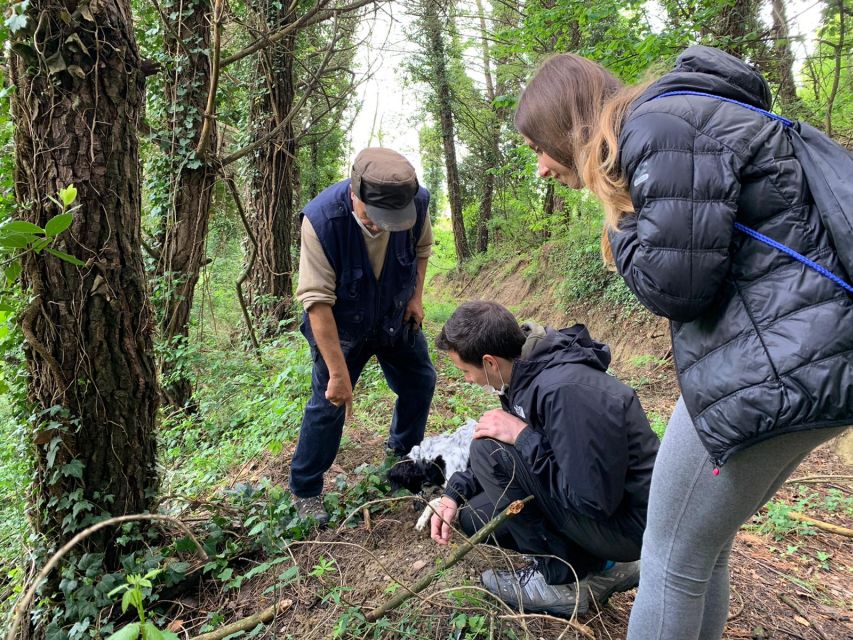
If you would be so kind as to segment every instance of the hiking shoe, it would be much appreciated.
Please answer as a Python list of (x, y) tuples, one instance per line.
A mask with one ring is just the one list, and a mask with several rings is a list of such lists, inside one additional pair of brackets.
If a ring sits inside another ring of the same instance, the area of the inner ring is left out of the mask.
[(513, 571), (486, 570), (480, 578), (485, 588), (511, 607), (529, 612), (539, 612), (569, 618), (575, 613), (580, 614), (587, 612), (589, 605), (588, 592), (584, 579), (579, 582), (561, 585), (549, 585), (542, 573), (538, 571), (535, 564)]
[(329, 520), (329, 515), (324, 506), (322, 496), (315, 496), (306, 498), (296, 498), (294, 504), (297, 508), (298, 516), (303, 520), (314, 519), (320, 527), (325, 526)]
[(604, 571), (589, 574), (585, 579), (594, 600), (603, 606), (614, 593), (627, 591), (638, 586), (640, 577), (640, 561), (622, 563), (616, 563), (611, 568)]

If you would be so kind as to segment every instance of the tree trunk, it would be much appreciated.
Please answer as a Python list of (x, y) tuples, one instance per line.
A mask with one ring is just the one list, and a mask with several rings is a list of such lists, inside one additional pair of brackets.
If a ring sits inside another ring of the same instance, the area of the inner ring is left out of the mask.
[(774, 70), (773, 77), (778, 85), (779, 97), (783, 109), (792, 107), (797, 101), (796, 87), (793, 72), (794, 55), (791, 50), (789, 33), (784, 0), (772, 0), (772, 12), (774, 37), (772, 63)]
[[(167, 102), (175, 111), (169, 121), (172, 139), (169, 172), (171, 207), (165, 219), (157, 272), (158, 285), (164, 293), (160, 321), (160, 336), (165, 355), (160, 361), (164, 400), (174, 407), (185, 407), (191, 400), (192, 384), (180, 354), (188, 343), (189, 325), (195, 289), (205, 255), (212, 195), (216, 180), (215, 169), (197, 156), (195, 150), (198, 143), (206, 108), (211, 75), (209, 56), (211, 15), (210, 4), (201, 0), (186, 0), (180, 14), (166, 33), (166, 46), (174, 61), (174, 71), (165, 73)], [(212, 126), (207, 148), (217, 149), (216, 128)], [(182, 43), (177, 40), (171, 33), (175, 33)]]
[(487, 34), (486, 21), (482, 0), (477, 0), (476, 4), (478, 9), (481, 33), (481, 42), (489, 122), (487, 147), (484, 154), (486, 170), (483, 180), (483, 194), (480, 206), (480, 213), (477, 226), (477, 252), (482, 253), (486, 251), (488, 247), (489, 234), (488, 225), (491, 219), (496, 179), (494, 172), (500, 163), (500, 116), (494, 109), (494, 105), (496, 96), (491, 67), (491, 56)]
[(448, 194), (457, 261), (460, 264), (471, 256), (465, 232), (462, 204), (461, 186), (459, 176), (455, 145), (454, 121), (451, 104), (450, 83), (446, 66), (443, 30), (439, 17), (439, 3), (435, 0), (425, 0), (423, 4), (424, 12), (424, 23), (430, 48), (428, 56), (431, 68), (436, 96), (439, 124), (440, 122), (445, 159)]
[[(291, 257), (295, 214), (294, 183), (296, 164), (296, 150), (291, 110), (294, 103), (295, 85), (293, 63), (296, 40), (295, 33), (260, 52), (258, 66), (258, 94), (252, 105), (251, 122), (255, 123), (253, 131), (253, 142), (263, 139), (283, 120), (287, 120), (277, 136), (252, 156), (252, 173), (253, 226), (258, 246), (256, 264), (249, 277), (251, 306), (255, 317), (262, 321), (263, 334), (276, 333), (281, 322), (289, 317), (292, 305), (292, 278), (293, 266)], [(257, 7), (258, 14), (271, 32), (279, 29), (294, 21), (296, 16), (289, 3), (282, 3), (275, 0), (260, 0)]]
[[(132, 27), (130, 5), (126, 0), (103, 0), (69, 16), (63, 4), (32, 0), (26, 12), (30, 27), (19, 34), (9, 66), (16, 89), (12, 100), (15, 125), (15, 196), (27, 220), (43, 227), (59, 210), (47, 199), (71, 183), (77, 187), (79, 208), (70, 227), (53, 246), (87, 263), (80, 268), (44, 252), (25, 255), (23, 280), (32, 301), (21, 318), (29, 379), (29, 397), (39, 418), (35, 425), (36, 472), (32, 514), (36, 528), (52, 542), (65, 542), (95, 516), (140, 513), (150, 508), (157, 488), (154, 430), (158, 399), (152, 340), (153, 323), (142, 259), (140, 231), (140, 171), (137, 133), (145, 83)], [(105, 552), (108, 567), (116, 568), (117, 547), (109, 544), (113, 533), (107, 529), (87, 541), (87, 550)]]

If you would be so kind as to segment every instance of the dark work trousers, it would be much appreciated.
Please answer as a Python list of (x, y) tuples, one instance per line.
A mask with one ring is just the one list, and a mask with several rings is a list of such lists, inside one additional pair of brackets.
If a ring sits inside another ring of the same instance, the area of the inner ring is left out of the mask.
[(624, 562), (639, 559), (643, 531), (636, 532), (636, 516), (618, 514), (607, 520), (600, 521), (576, 514), (564, 506), (554, 493), (557, 489), (543, 486), (512, 445), (485, 438), (472, 440), (470, 454), (470, 465), (483, 490), (459, 510), (460, 526), (467, 536), (471, 536), (511, 502), (533, 495), (534, 499), (517, 515), (506, 520), (495, 533), (496, 544), (536, 557), (539, 569), (549, 584), (566, 584), (599, 569), (609, 560)]
[[(390, 388), (398, 397), (391, 423), (388, 447), (402, 456), (422, 441), (436, 381), (436, 374), (430, 359), (426, 340), (422, 331), (416, 331), (409, 340), (402, 336), (390, 344), (381, 344), (376, 340), (366, 339), (340, 343), (353, 387), (371, 356), (376, 356)], [(335, 407), (325, 397), (329, 376), (326, 364), (316, 348), (312, 347), (314, 363), (312, 378), (312, 395), (305, 409), (298, 442), (291, 464), (290, 487), (293, 494), (302, 498), (320, 495), (323, 487), (323, 474), (330, 468), (336, 457), (341, 440), (345, 416), (345, 406)]]

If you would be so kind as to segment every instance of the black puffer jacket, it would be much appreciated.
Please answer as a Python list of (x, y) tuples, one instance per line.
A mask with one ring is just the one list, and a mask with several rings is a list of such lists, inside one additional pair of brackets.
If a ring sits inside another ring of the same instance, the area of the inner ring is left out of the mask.
[[(555, 500), (577, 513), (601, 521), (616, 516), (632, 524), (639, 538), (644, 530), (652, 469), (658, 448), (658, 439), (651, 429), (637, 396), (631, 388), (606, 373), (611, 358), (608, 346), (592, 339), (583, 324), (558, 331), (524, 324), (528, 337), (521, 356), (514, 364), (508, 391), (501, 399), (503, 408), (526, 422), (528, 426), (519, 435), (514, 446), (544, 487), (551, 488)], [(469, 499), (481, 490), (469, 469), (450, 477), (445, 492), (456, 500)]]
[(660, 78), (633, 104), (620, 136), (621, 164), (627, 178), (636, 214), (625, 219), (620, 231), (610, 235), (619, 272), (648, 309), (672, 320), (673, 351), (684, 400), (706, 448), (715, 462), (722, 465), (733, 452), (779, 433), (853, 423), (853, 299), (840, 287), (781, 252), (733, 230), (736, 220), (807, 256), (842, 277), (846, 277), (824, 229), (783, 125), (744, 107), (704, 97), (678, 96), (651, 99), (673, 90), (703, 91), (769, 109), (769, 89), (759, 73), (735, 58), (712, 48), (697, 46), (683, 52), (674, 71)]

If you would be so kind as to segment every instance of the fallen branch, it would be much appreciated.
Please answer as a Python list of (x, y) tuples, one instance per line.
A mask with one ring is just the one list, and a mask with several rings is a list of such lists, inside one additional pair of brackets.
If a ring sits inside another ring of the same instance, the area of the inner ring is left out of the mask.
[(208, 557), (203, 548), (191, 531), (185, 524), (173, 517), (159, 514), (135, 514), (110, 518), (95, 524), (83, 530), (76, 535), (50, 558), (24, 595), (14, 607), (12, 623), (6, 635), (6, 640), (14, 640), (23, 617), (29, 606), (36, 591), (52, 570), (67, 553), (78, 543), (105, 527), (126, 522), (146, 520), (163, 521), (171, 523), (182, 529), (190, 538), (194, 542), (200, 558), (207, 561)]
[(533, 499), (533, 496), (529, 496), (523, 500), (517, 500), (513, 502), (502, 512), (488, 523), (473, 536), (462, 544), (443, 562), (431, 573), (420, 580), (411, 588), (406, 587), (383, 604), (366, 615), (366, 621), (374, 622), (409, 599), (425, 589), (436, 579), (440, 573), (456, 564), (473, 549), (479, 543), (493, 533), (495, 529), (499, 526), (508, 518), (518, 514), (523, 508), (525, 503)]
[(847, 537), (853, 538), (853, 529), (848, 528), (841, 526), (814, 519), (798, 512), (792, 511), (787, 513), (787, 517), (793, 520), (804, 523), (824, 531)]
[(809, 484), (809, 483), (814, 484), (835, 482), (844, 481), (853, 481), (853, 476), (849, 475), (816, 475), (812, 476), (808, 476), (786, 480), (786, 484), (794, 484), (798, 483)]
[(290, 599), (284, 599), (271, 606), (264, 610), (232, 623), (224, 626), (214, 631), (195, 636), (189, 640), (221, 640), (227, 636), (240, 632), (249, 630), (260, 624), (268, 622), (280, 613), (287, 610), (294, 602)]
[(781, 601), (793, 609), (803, 620), (807, 622), (812, 629), (824, 640), (829, 640), (823, 632), (815, 623), (810, 620), (805, 611), (805, 610), (800, 607), (799, 604), (786, 594), (781, 594), (779, 597)]

